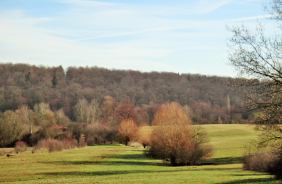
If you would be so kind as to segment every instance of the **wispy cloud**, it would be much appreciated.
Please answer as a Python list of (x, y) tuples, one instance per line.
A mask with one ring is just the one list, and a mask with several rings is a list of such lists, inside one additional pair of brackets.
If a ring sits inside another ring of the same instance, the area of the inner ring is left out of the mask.
[(237, 21), (250, 20), (261, 19), (265, 18), (269, 18), (274, 17), (274, 15), (268, 14), (269, 15), (264, 15), (251, 17), (247, 17), (243, 18), (235, 19), (223, 20), (226, 21)]
[(198, 14), (206, 14), (210, 13), (223, 6), (235, 0), (200, 0), (195, 6), (192, 11), (193, 13)]
[[(74, 65), (87, 66), (97, 65), (102, 67), (124, 69), (133, 69), (145, 71), (157, 71), (192, 72), (189, 68), (199, 68), (198, 72), (209, 74), (230, 75), (219, 73), (218, 66), (225, 65), (221, 61), (226, 55), (216, 58), (215, 57), (226, 52), (226, 34), (225, 25), (227, 21), (250, 20), (245, 22), (249, 24), (255, 23), (254, 19), (267, 17), (268, 15), (249, 10), (254, 3), (244, 3), (245, 12), (237, 15), (238, 7), (243, 5), (231, 0), (222, 0), (156, 1), (136, 1), (126, 0), (121, 1), (111, 0), (49, 0), (50, 5), (40, 9), (40, 1), (24, 0), (36, 3), (31, 8), (28, 2), (21, 9), (20, 5), (14, 8), (12, 2), (7, 10), (3, 10), (0, 1), (0, 61), (24, 62), (34, 64), (41, 64), (70, 66)], [(222, 68), (221, 72), (228, 71)], [(227, 20), (222, 20), (225, 15)]]
[(114, 3), (102, 2), (98, 1), (82, 0), (58, 0), (58, 2), (70, 4), (73, 4), (83, 6), (111, 6), (116, 4)]
[(99, 36), (93, 37), (84, 38), (80, 39), (76, 39), (73, 41), (77, 41), (88, 40), (102, 38), (110, 37), (114, 37), (127, 35), (138, 34), (142, 33), (151, 32), (164, 31), (175, 30), (180, 29), (187, 28), (187, 26), (183, 26), (181, 27), (170, 27), (158, 28), (143, 30), (137, 31), (125, 32), (112, 34)]

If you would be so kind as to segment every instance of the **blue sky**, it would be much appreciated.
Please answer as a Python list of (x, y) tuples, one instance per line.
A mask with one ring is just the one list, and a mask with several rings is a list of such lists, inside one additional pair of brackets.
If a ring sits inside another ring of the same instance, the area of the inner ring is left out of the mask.
[(160, 71), (186, 73), (196, 73), (208, 75), (231, 76), (236, 76), (234, 69), (228, 65), (227, 40), (231, 35), (226, 29), (226, 25), (234, 25), (243, 23), (247, 26), (254, 27), (258, 21), (263, 21), (267, 13), (262, 10), (262, 5), (268, 1), (260, 0), (128, 0), (113, 0), (103, 1), (81, 0), (0, 0), (0, 62), (25, 63), (49, 66), (56, 66), (61, 65), (65, 68), (69, 66), (95, 66), (113, 69), (127, 69), (145, 71)]

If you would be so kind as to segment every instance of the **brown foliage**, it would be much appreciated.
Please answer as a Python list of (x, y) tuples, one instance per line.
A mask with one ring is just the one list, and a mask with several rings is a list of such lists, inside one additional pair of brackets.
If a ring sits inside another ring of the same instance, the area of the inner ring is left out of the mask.
[[(229, 89), (225, 84), (234, 79), (212, 76), (206, 76), (195, 74), (182, 74), (163, 72), (156, 72), (144, 73), (137, 71), (133, 71), (111, 70), (103, 68), (93, 67), (68, 67), (65, 72), (62, 67), (46, 67), (23, 64), (1, 63), (0, 68), (0, 111), (15, 110), (20, 106), (25, 105), (32, 107), (43, 102), (50, 105), (50, 109), (54, 112), (59, 109), (63, 109), (68, 118), (73, 121), (77, 119), (74, 107), (80, 99), (84, 98), (89, 102), (95, 98), (102, 110), (101, 116), (105, 122), (118, 126), (123, 117), (129, 118), (123, 111), (119, 118), (117, 115), (118, 103), (123, 102), (123, 98), (129, 98), (135, 106), (139, 106), (146, 110), (146, 113), (139, 111), (136, 118), (137, 123), (144, 122), (151, 123), (154, 117), (156, 106), (164, 102), (171, 101), (175, 101), (183, 105), (191, 105), (193, 117), (189, 116), (194, 122), (201, 123), (201, 118), (206, 118), (211, 123), (216, 123), (218, 116), (221, 116), (223, 123), (226, 123), (226, 111), (218, 113), (214, 111), (217, 109), (226, 109), (226, 94), (230, 93), (231, 110), (234, 105), (240, 105), (242, 101), (234, 91)], [(210, 108), (205, 108), (198, 104), (198, 108), (192, 108), (191, 104), (193, 101), (201, 103), (203, 102), (212, 104)], [(56, 88), (53, 88), (52, 80), (56, 73), (57, 83)], [(105, 95), (107, 98), (103, 103)], [(209, 118), (210, 114), (214, 117)], [(148, 108), (144, 108), (145, 104)]]
[(22, 141), (18, 141), (17, 143), (16, 141), (15, 147), (15, 151), (16, 153), (23, 152), (27, 150), (27, 144), (26, 143)]
[(4, 148), (0, 149), (0, 156), (3, 156), (7, 154)]
[(210, 147), (206, 147), (202, 144), (206, 141), (202, 138), (202, 133), (195, 130), (187, 116), (180, 105), (176, 103), (166, 103), (159, 108), (155, 116), (153, 123), (156, 127), (154, 127), (152, 134), (152, 140), (150, 148), (150, 153), (154, 158), (168, 159), (174, 165), (192, 165), (196, 164), (199, 160), (211, 152)]
[(48, 140), (40, 140), (37, 145), (33, 148), (33, 152), (35, 152), (37, 150), (46, 149), (50, 152), (55, 152), (65, 150), (72, 149), (78, 146), (76, 141), (74, 140), (66, 140), (60, 141), (55, 139), (52, 139)]
[(138, 142), (143, 145), (144, 149), (145, 148), (151, 144), (151, 136), (152, 132), (149, 126), (141, 126), (140, 128), (139, 126), (138, 135)]
[(7, 111), (1, 116), (0, 114), (0, 146), (6, 146), (12, 143), (18, 139), (20, 139), (20, 138), (24, 131), (25, 131), (23, 126), (21, 123), (21, 117), (16, 113), (12, 111)]
[(277, 179), (282, 179), (282, 154), (281, 150), (278, 150), (274, 151), (257, 151), (256, 153), (252, 154), (249, 153), (248, 155), (244, 156), (243, 161), (244, 164), (243, 167), (245, 170), (249, 170), (263, 172), (267, 172), (272, 174), (276, 176)]
[(162, 105), (157, 111), (155, 115), (154, 119), (152, 123), (153, 126), (157, 126), (174, 125), (190, 125), (192, 124), (188, 117), (180, 105), (174, 102), (170, 103), (167, 103)]
[(252, 155), (251, 154), (244, 156), (243, 161), (244, 164), (243, 167), (246, 170), (258, 171), (262, 172), (266, 172), (270, 171), (277, 159), (277, 154), (270, 152), (258, 152)]
[(121, 139), (124, 143), (125, 145), (129, 144), (127, 143), (132, 140), (135, 135), (136, 131), (137, 133), (138, 128), (135, 122), (132, 118), (127, 119), (123, 120), (118, 128), (118, 134)]
[(116, 118), (118, 123), (121, 122), (122, 122), (122, 120), (128, 119), (130, 118), (134, 120), (136, 119), (137, 115), (134, 109), (134, 107), (132, 103), (132, 102), (129, 101), (125, 103), (120, 103), (119, 102), (118, 107), (116, 111)]

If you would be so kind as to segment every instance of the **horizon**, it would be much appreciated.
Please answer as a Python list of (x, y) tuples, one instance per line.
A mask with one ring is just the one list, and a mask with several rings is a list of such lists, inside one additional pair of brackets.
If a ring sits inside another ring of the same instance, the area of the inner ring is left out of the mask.
[(193, 0), (188, 2), (181, 0), (171, 2), (167, 0), (160, 2), (156, 0), (146, 1), (137, 0), (133, 2), (126, 0), (93, 1), (89, 0), (49, 0), (42, 2), (34, 0), (23, 0), (19, 1), (12, 0), (0, 3), (0, 45), (0, 63), (24, 63), (32, 65), (52, 67), (61, 65), (65, 68), (73, 66), (80, 67), (96, 67), (112, 70), (131, 70), (143, 72), (169, 72), (183, 74), (195, 74), (225, 77), (236, 77), (235, 69), (228, 65), (228, 57), (227, 44), (231, 34), (226, 30), (226, 26), (238, 25), (242, 23), (248, 27), (254, 28), (257, 22), (263, 22), (269, 15), (262, 10), (262, 5), (269, 1), (257, 0)]

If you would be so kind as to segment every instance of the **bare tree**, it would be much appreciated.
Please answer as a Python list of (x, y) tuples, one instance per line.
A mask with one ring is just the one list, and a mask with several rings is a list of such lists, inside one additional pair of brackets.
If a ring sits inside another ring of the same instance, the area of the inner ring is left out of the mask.
[[(282, 34), (265, 35), (265, 27), (261, 24), (259, 22), (255, 31), (251, 31), (245, 25), (228, 27), (227, 29), (233, 34), (229, 41), (229, 58), (230, 64), (236, 68), (240, 77), (237, 81), (235, 85), (245, 97), (248, 101), (244, 105), (247, 110), (258, 112), (255, 116), (255, 123), (259, 125), (258, 128), (263, 130), (262, 139), (261, 143), (275, 143), (276, 146), (281, 147), (281, 141), (277, 141), (282, 139), (282, 127), (278, 124), (282, 124), (282, 67), (281, 63), (282, 55)], [(282, 0), (272, 0), (272, 2), (264, 6), (265, 10), (270, 13), (270, 19), (275, 20), (273, 23), (276, 28), (281, 32), (282, 8)]]

